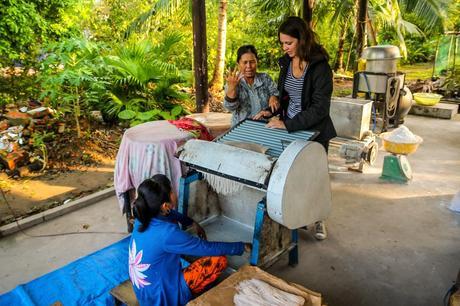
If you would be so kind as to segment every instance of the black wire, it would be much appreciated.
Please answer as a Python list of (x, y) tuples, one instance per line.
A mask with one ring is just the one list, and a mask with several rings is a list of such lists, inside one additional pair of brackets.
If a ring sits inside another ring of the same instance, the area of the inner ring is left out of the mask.
[(26, 233), (25, 231), (20, 225), (18, 221), (19, 220), (11, 206), (8, 201), (5, 195), (5, 193), (1, 185), (0, 184), (0, 189), (1, 193), (6, 205), (13, 216), (14, 220), (14, 221), (19, 229), (20, 232), (26, 236), (34, 238), (50, 237), (63, 236), (71, 235), (88, 234), (110, 234), (127, 235), (127, 233), (126, 232), (104, 231), (96, 231), (74, 232), (68, 232), (53, 234), (42, 234), (38, 235), (30, 234)]

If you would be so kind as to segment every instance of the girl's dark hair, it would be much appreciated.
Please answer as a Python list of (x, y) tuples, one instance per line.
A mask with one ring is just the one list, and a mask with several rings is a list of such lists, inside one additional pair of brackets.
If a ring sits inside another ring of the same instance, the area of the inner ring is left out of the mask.
[(310, 62), (312, 56), (316, 55), (321, 54), (325, 56), (328, 61), (329, 57), (327, 52), (318, 42), (317, 35), (305, 21), (299, 17), (291, 16), (286, 19), (281, 25), (278, 30), (278, 39), (280, 39), (280, 35), (281, 33), (295, 38), (299, 40), (297, 52), (300, 59)]
[(140, 184), (137, 190), (138, 196), (135, 202), (134, 201), (133, 213), (136, 219), (140, 221), (141, 225), (138, 230), (142, 232), (146, 230), (152, 218), (156, 217), (159, 214), (162, 203), (169, 202), (169, 193), (165, 191), (162, 185), (150, 179), (147, 179)]
[(237, 62), (239, 62), (239, 61), (244, 54), (249, 53), (253, 53), (255, 56), (257, 60), (259, 60), (256, 48), (252, 45), (242, 45), (237, 51)]
[(171, 182), (167, 176), (162, 174), (157, 174), (152, 177), (151, 176), (151, 180), (159, 184), (168, 195), (170, 194), (172, 189)]

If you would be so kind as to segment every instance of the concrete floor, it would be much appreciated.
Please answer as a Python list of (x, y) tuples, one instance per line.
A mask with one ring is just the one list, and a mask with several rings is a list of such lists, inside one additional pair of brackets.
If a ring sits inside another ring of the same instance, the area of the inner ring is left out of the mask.
[[(97, 203), (33, 227), (24, 231), (0, 239), (0, 294), (9, 291), (19, 284), (27, 282), (67, 264), (79, 258), (89, 254), (122, 239), (127, 236), (125, 219), (121, 215), (115, 195)], [(53, 235), (70, 232), (88, 232), (84, 234), (78, 234), (37, 237), (31, 236), (46, 235)]]
[(380, 181), (379, 177), (385, 152), (380, 150), (377, 164), (365, 174), (350, 173), (332, 173), (333, 209), (328, 221), (329, 239), (318, 243), (308, 232), (301, 232), (300, 259), (299, 265), (294, 269), (287, 266), (285, 261), (280, 261), (268, 271), (289, 281), (300, 283), (308, 288), (321, 292), (329, 305), (441, 305), (443, 296), (454, 280), (460, 267), (460, 214), (452, 212), (448, 207), (454, 194), (460, 190), (460, 121), (440, 120), (410, 116), (405, 123), (414, 133), (423, 137), (424, 141), (416, 153), (408, 157), (412, 167), (414, 178), (408, 185), (391, 184)]
[[(378, 180), (385, 152), (381, 151), (376, 165), (363, 174), (351, 172), (333, 172), (331, 176), (333, 195), (333, 211), (328, 221), (329, 239), (318, 243), (309, 232), (301, 231), (300, 236), (300, 254), (299, 265), (295, 268), (288, 267), (285, 257), (269, 269), (271, 273), (322, 293), (327, 305), (439, 305), (446, 290), (450, 287), (460, 268), (460, 214), (450, 211), (448, 207), (453, 195), (460, 190), (460, 121), (441, 120), (410, 116), (405, 123), (414, 133), (424, 137), (424, 142), (417, 152), (409, 157), (415, 177), (408, 185), (389, 184)], [(31, 234), (56, 233), (74, 231), (85, 231), (82, 226), (89, 225), (88, 231), (104, 231), (113, 233), (99, 233), (41, 238), (35, 238), (19, 233), (0, 240), (0, 293), (10, 290), (20, 283), (28, 281), (118, 240), (124, 237), (125, 224), (113, 197), (26, 231)]]

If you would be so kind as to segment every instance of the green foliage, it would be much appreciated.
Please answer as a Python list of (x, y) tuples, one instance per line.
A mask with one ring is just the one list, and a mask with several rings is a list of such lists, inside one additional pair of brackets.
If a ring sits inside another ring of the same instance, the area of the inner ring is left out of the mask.
[(450, 73), (445, 80), (443, 86), (442, 85), (442, 90), (444, 90), (446, 96), (449, 97), (459, 97), (460, 95), (460, 74)]
[(65, 11), (74, 4), (75, 0), (32, 0), (28, 1), (22, 0), (6, 0), (0, 2), (0, 10), (1, 14), (0, 23), (0, 63), (6, 64), (13, 60), (20, 60), (24, 62), (34, 61), (34, 57), (38, 54), (41, 44), (45, 43), (69, 34), (74, 30), (73, 26), (65, 23)]
[(174, 120), (178, 118), (184, 111), (181, 105), (177, 105), (172, 108), (170, 112), (168, 111), (163, 111), (159, 109), (154, 109), (147, 111), (142, 112), (140, 111), (135, 111), (127, 109), (117, 114), (120, 119), (126, 120), (130, 122), (130, 126), (133, 126), (150, 121), (163, 119), (166, 120)]
[(29, 69), (25, 69), (21, 67), (6, 67), (4, 68), (0, 68), (0, 95), (3, 95), (4, 97), (8, 97), (9, 103), (25, 104), (30, 99), (36, 99), (40, 92), (40, 88), (36, 83), (36, 79), (35, 70), (31, 68)]
[(452, 0), (447, 11), (447, 17), (445, 20), (446, 29), (452, 31), (460, 31), (460, 0)]
[(48, 159), (48, 150), (46, 145), (46, 141), (47, 143), (55, 138), (55, 134), (52, 132), (48, 132), (44, 131), (42, 132), (36, 131), (32, 133), (31, 138), (32, 142), (32, 147), (37, 151), (38, 151), (41, 156), (42, 157), (38, 159), (43, 162), (43, 167), (42, 165), (41, 171), (45, 169), (47, 165)]
[(433, 73), (433, 63), (429, 62), (425, 62), (423, 63), (407, 64), (401, 65), (399, 69), (397, 69), (406, 73), (406, 77), (405, 77), (407, 81), (414, 80), (426, 80), (431, 78)]
[(408, 51), (408, 58), (403, 60), (403, 63), (408, 63), (412, 64), (433, 61), (435, 56), (436, 50), (436, 40), (429, 40), (425, 37), (410, 37), (406, 39), (406, 43)]
[(0, 92), (0, 110), (2, 110), (4, 106), (13, 102), (14, 102), (14, 100), (12, 96), (7, 93)]
[[(120, 118), (125, 119), (134, 119), (132, 118), (123, 118), (128, 114), (132, 116), (133, 112), (140, 113), (148, 112), (153, 109), (157, 109), (161, 111), (171, 109), (177, 101), (182, 101), (188, 99), (188, 96), (180, 91), (179, 84), (186, 82), (186, 73), (179, 70), (173, 63), (171, 59), (171, 52), (175, 45), (180, 42), (182, 36), (177, 33), (172, 33), (164, 37), (160, 43), (154, 44), (147, 40), (139, 41), (130, 41), (117, 48), (112, 55), (109, 55), (104, 58), (105, 62), (112, 73), (112, 81), (109, 94), (104, 102), (103, 110), (106, 116), (113, 118), (119, 113), (125, 110), (134, 111), (132, 112), (123, 112)], [(138, 120), (145, 121), (145, 115), (142, 115)]]
[[(278, 58), (283, 54), (277, 37), (277, 29), (281, 22), (279, 11), (262, 11), (256, 6), (254, 2), (241, 0), (237, 0), (228, 2), (228, 20), (226, 58), (226, 67), (231, 68), (235, 67), (236, 63), (237, 50), (241, 45), (251, 44), (255, 46), (258, 52), (259, 60), (259, 70), (278, 69)], [(216, 55), (217, 47), (217, 14), (218, 10), (217, 5), (208, 9), (209, 19), (207, 33), (209, 47), (208, 58), (209, 71), (213, 70), (213, 59)]]
[(58, 44), (51, 45), (48, 50), (49, 54), (46, 59), (41, 64), (41, 75), (39, 79), (43, 90), (40, 98), (46, 98), (55, 109), (64, 113), (72, 113), (74, 117), (78, 135), (80, 136), (79, 123), (79, 119), (81, 115), (86, 115), (91, 109), (91, 105), (97, 103), (100, 97), (105, 95), (106, 87), (108, 84), (108, 74), (104, 73), (106, 68), (99, 53), (103, 50), (100, 45), (83, 40), (73, 39), (67, 39)]

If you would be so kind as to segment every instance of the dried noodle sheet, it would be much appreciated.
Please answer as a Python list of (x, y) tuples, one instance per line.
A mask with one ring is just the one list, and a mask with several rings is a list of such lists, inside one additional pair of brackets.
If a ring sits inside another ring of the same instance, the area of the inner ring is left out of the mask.
[(203, 173), (204, 178), (216, 193), (224, 195), (226, 195), (234, 193), (241, 191), (244, 185), (235, 181), (231, 180), (212, 174), (207, 173)]
[(233, 303), (237, 306), (286, 306), (284, 305), (300, 306), (304, 305), (305, 301), (303, 297), (278, 289), (263, 281), (258, 279), (253, 278), (239, 282), (236, 288), (238, 292), (234, 297)]

